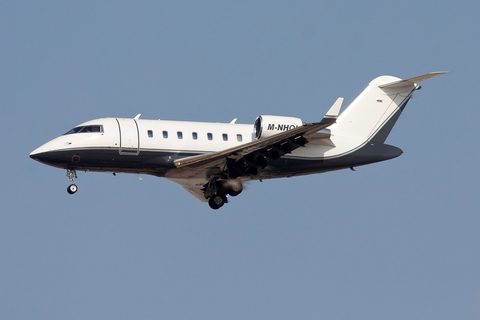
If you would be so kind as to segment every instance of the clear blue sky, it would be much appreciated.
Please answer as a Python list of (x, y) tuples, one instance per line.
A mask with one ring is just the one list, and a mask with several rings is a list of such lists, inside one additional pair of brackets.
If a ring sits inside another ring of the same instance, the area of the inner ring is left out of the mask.
[[(1, 159), (0, 270), (0, 319), (468, 319), (480, 319), (480, 254), (479, 165), (480, 3), (476, 1), (445, 2), (431, 1), (374, 1), (324, 4), (319, 1), (100, 1), (4, 1), (0, 3), (0, 84), (2, 155)], [(142, 118), (199, 121), (252, 123), (259, 114), (295, 115), (306, 121), (318, 121), (340, 95), (347, 105), (376, 76), (389, 75), (407, 78), (435, 71), (451, 71), (446, 75), (424, 82), (386, 142), (402, 148), (405, 153), (394, 160), (350, 170), (311, 176), (250, 183), (244, 193), (216, 212), (174, 184), (158, 178), (79, 172), (79, 192), (71, 197), (66, 191), (68, 180), (64, 171), (36, 163), (27, 156), (33, 149), (82, 122), (101, 117), (133, 117), (141, 112)]]

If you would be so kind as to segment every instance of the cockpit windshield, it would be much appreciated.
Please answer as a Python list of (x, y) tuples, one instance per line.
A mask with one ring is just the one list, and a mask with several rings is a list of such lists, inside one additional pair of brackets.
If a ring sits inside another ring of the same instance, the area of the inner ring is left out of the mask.
[(88, 126), (82, 126), (76, 127), (70, 130), (63, 135), (65, 135), (77, 133), (97, 132), (103, 132), (103, 126), (101, 125), (90, 125)]

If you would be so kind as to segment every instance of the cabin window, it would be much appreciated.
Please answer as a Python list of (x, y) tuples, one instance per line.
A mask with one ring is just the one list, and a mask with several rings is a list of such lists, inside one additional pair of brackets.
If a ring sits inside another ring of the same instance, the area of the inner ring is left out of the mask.
[(179, 131), (178, 130), (177, 135), (178, 139), (183, 139), (183, 133)]
[(222, 134), (223, 141), (228, 141), (228, 134), (224, 133), (225, 134)]
[(208, 140), (213, 140), (213, 136), (212, 133), (207, 133), (207, 136)]
[(197, 132), (192, 132), (192, 138), (195, 140), (199, 139), (198, 138)]
[(168, 131), (163, 131), (163, 138), (168, 138)]
[(77, 133), (97, 132), (104, 132), (103, 130), (103, 126), (101, 125), (90, 125), (88, 126), (82, 126), (76, 127), (70, 130), (66, 133), (64, 135), (72, 134)]
[(237, 141), (240, 142), (242, 141), (242, 135), (241, 134), (237, 134)]
[(148, 135), (149, 138), (153, 138), (153, 131), (151, 130), (149, 130), (147, 131)]

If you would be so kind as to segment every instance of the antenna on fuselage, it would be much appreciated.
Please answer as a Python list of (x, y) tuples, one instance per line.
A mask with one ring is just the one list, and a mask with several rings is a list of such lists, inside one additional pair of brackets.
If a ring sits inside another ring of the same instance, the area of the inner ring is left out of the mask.
[(141, 114), (136, 114), (138, 115), (133, 118), (136, 120), (138, 120), (140, 118)]

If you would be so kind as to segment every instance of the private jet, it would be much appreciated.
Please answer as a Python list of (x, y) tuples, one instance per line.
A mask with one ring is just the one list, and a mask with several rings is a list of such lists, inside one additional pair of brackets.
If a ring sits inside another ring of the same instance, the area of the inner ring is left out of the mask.
[(297, 117), (262, 115), (257, 117), (253, 125), (237, 124), (235, 119), (228, 123), (213, 123), (140, 119), (140, 114), (133, 118), (103, 118), (85, 122), (32, 151), (29, 157), (41, 163), (66, 170), (70, 183), (67, 189), (69, 194), (74, 194), (78, 189), (75, 183), (77, 171), (117, 173), (145, 174), (165, 178), (179, 185), (201, 201), (208, 202), (212, 209), (218, 209), (228, 202), (228, 198), (240, 195), (246, 181), (300, 176), (356, 167), (395, 158), (403, 154), (401, 149), (384, 143), (396, 122), (415, 91), (420, 89), (419, 82), (438, 76), (447, 72), (435, 72), (404, 80), (391, 76), (376, 77), (359, 96), (339, 115), (343, 98), (338, 98), (320, 122), (305, 123)]

